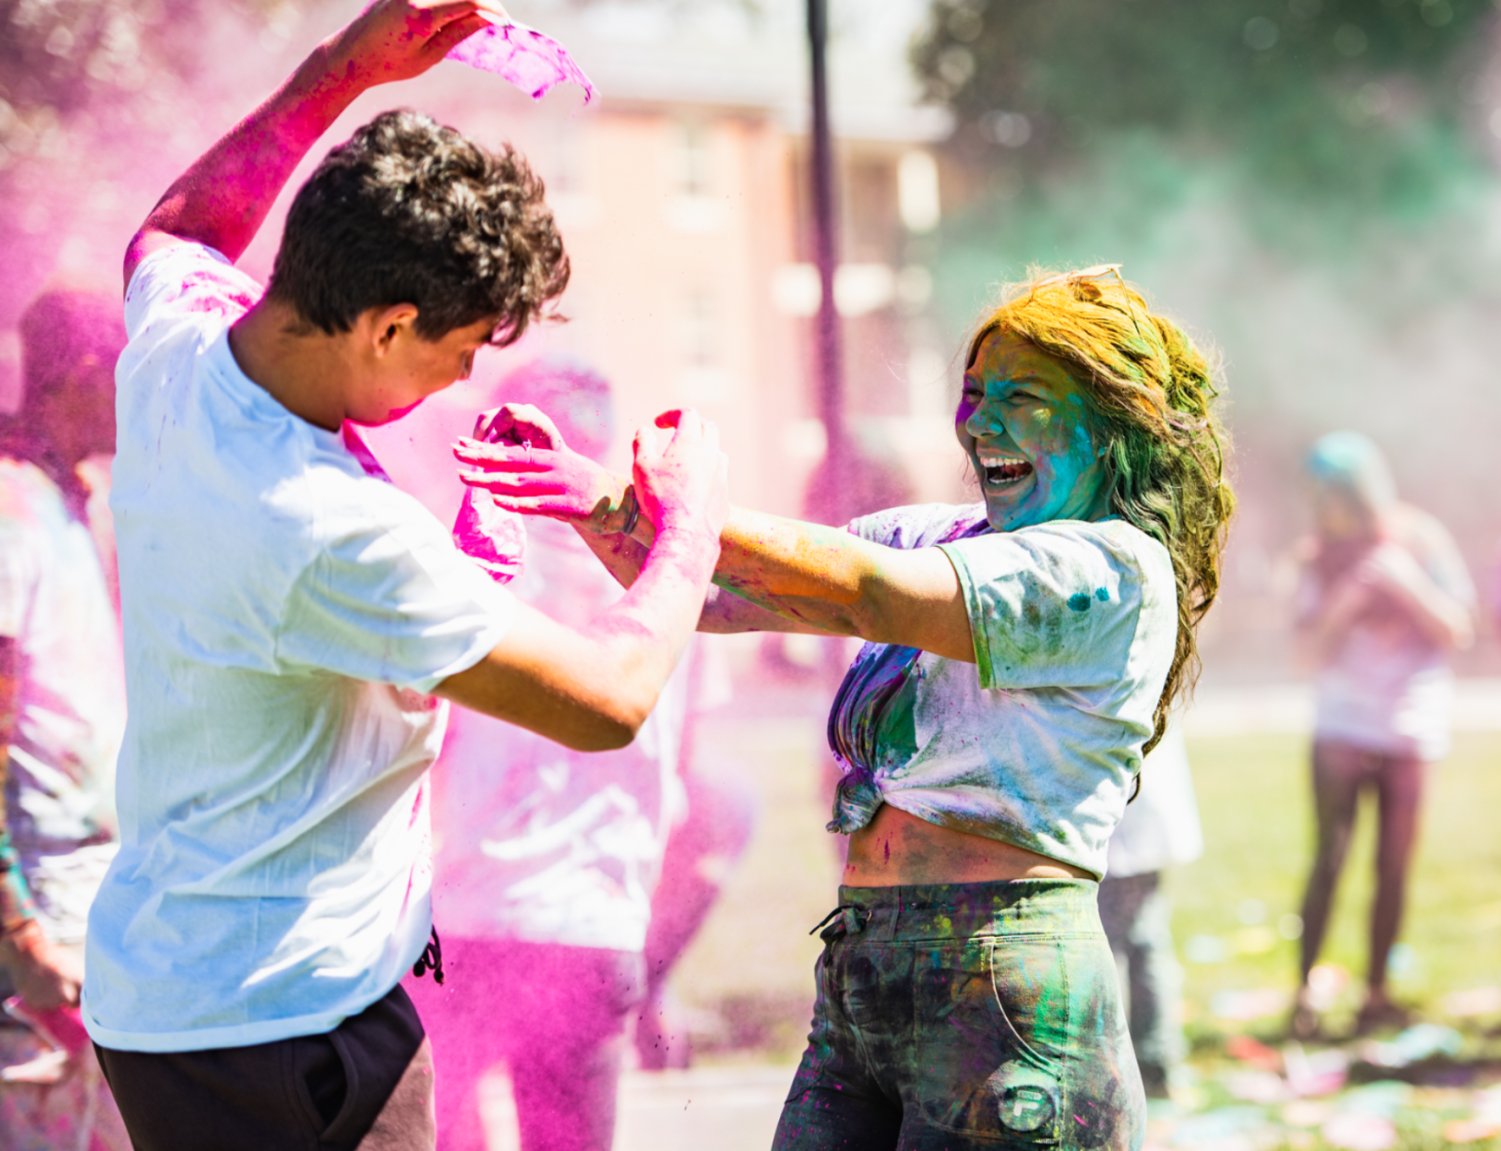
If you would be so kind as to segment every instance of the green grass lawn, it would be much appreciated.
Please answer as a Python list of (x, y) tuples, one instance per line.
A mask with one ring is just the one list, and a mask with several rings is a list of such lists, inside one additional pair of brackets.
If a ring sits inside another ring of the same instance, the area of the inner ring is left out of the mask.
[[(1297, 985), (1297, 944), (1276, 931), (1280, 917), (1298, 910), (1313, 845), (1307, 741), (1296, 736), (1264, 736), (1194, 740), (1189, 743), (1207, 844), (1204, 859), (1175, 871), (1170, 880), (1176, 906), (1175, 932), (1181, 947), (1196, 935), (1221, 938), (1233, 955), (1217, 964), (1185, 961), (1191, 1033), (1230, 1029), (1234, 1024), (1213, 1020), (1207, 1009), (1217, 993)], [(1393, 965), (1394, 993), (1427, 1012), (1435, 1012), (1445, 992), (1501, 983), (1501, 839), (1496, 830), (1501, 807), (1501, 734), (1461, 735), (1450, 758), (1431, 771), (1401, 948)], [(1367, 927), (1373, 875), (1374, 804), (1362, 811), (1322, 959), (1354, 975), (1342, 1000), (1346, 1012), (1355, 1009), (1367, 962)], [(1262, 1026), (1282, 1025), (1280, 1015)]]
[[(728, 716), (708, 721), (699, 740), (718, 766), (755, 780), (763, 795), (762, 821), (742, 865), (674, 978), (674, 988), (684, 1002), (705, 1012), (699, 1052), (712, 1058), (796, 1059), (812, 1000), (811, 967), (820, 945), (806, 933), (834, 904), (838, 870), (833, 839), (822, 828), (828, 817), (820, 766), (822, 719)], [(1306, 739), (1262, 735), (1189, 741), (1207, 843), (1205, 858), (1171, 875), (1180, 950), (1196, 935), (1219, 940), (1229, 957), (1213, 963), (1185, 961), (1189, 1032), (1200, 1044), (1233, 1030), (1273, 1036), (1283, 1024), (1281, 1010), (1250, 1021), (1220, 1020), (1210, 1010), (1219, 993), (1279, 989), (1289, 995), (1296, 982), (1297, 944), (1277, 933), (1279, 918), (1298, 909), (1312, 846)], [(1501, 734), (1461, 736), (1452, 755), (1431, 777), (1395, 992), (1436, 1017), (1442, 996), (1451, 990), (1501, 984), (1501, 837), (1495, 830), (1501, 807)], [(1353, 1010), (1365, 964), (1365, 926), (1371, 888), (1372, 812), (1364, 811), (1351, 854), (1324, 958), (1355, 975), (1343, 998), (1342, 1013)]]

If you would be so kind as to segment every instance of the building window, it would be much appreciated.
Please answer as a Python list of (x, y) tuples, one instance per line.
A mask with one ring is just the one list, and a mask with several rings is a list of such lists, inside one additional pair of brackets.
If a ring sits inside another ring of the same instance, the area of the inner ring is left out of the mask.
[(719, 338), (717, 308), (712, 294), (705, 290), (695, 290), (686, 295), (682, 321), (683, 343), (686, 363), (693, 367), (710, 367), (719, 361)]
[(686, 196), (705, 196), (711, 192), (713, 184), (712, 142), (709, 130), (705, 124), (695, 121), (687, 121), (678, 125), (675, 161), (675, 183), (678, 194)]

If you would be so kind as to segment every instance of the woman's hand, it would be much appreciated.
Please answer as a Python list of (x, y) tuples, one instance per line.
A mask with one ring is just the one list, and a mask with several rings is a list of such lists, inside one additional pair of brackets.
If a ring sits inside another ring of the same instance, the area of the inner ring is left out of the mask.
[(1356, 568), (1353, 578), (1368, 586), (1395, 596), (1425, 594), (1432, 581), (1407, 549), (1393, 542), (1384, 542), (1375, 548)]
[(553, 422), (534, 406), (509, 404), (484, 413), (477, 420), (474, 437), (463, 437), (452, 447), (456, 458), (470, 470), (459, 470), (462, 482), (490, 492), (499, 507), (524, 515), (537, 515), (569, 522), (583, 529), (600, 533), (624, 531), (627, 518), (626, 498), (629, 482), (568, 447)]

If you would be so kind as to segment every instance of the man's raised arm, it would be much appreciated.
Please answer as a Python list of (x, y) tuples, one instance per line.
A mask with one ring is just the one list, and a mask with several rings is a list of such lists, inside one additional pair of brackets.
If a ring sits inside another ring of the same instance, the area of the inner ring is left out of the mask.
[(276, 197), (304, 155), (358, 95), (374, 85), (418, 76), (442, 59), (456, 44), (494, 20), (507, 19), (497, 0), (376, 0), (353, 22), (320, 44), (281, 86), (192, 165), (167, 191), (129, 243), (123, 268), (126, 288), (139, 262), (153, 250), (180, 241), (201, 242), (235, 261), (244, 252), (263, 222)]

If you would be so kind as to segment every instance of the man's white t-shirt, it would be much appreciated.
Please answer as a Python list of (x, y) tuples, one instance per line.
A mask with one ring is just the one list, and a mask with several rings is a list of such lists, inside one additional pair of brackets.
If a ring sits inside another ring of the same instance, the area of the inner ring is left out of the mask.
[(118, 542), (128, 711), (116, 791), (122, 845), (90, 914), (83, 1008), (90, 1035), (107, 1048), (159, 1052), (249, 1045), (327, 1031), (386, 995), (421, 953), (431, 926), (427, 771), (441, 744), (447, 706), (425, 694), (496, 647), (514, 615), (514, 599), (455, 549), (446, 526), (386, 480), (351, 429), (329, 433), (294, 416), (241, 372), (228, 346), (227, 328), (258, 299), (260, 287), (208, 248), (182, 243), (151, 254), (134, 273), (124, 304), (130, 342), (117, 367), (118, 440), (112, 500)]

